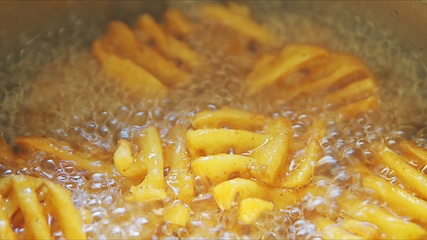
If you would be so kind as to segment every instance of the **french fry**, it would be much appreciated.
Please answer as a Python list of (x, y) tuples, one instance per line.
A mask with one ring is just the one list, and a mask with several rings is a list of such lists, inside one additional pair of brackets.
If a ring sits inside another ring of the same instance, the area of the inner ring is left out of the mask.
[(240, 110), (228, 107), (224, 107), (217, 111), (213, 111), (205, 110), (198, 113), (196, 115), (192, 122), (193, 127), (197, 129), (204, 128), (221, 128), (226, 127), (232, 129), (248, 130), (253, 131), (262, 129), (265, 124), (267, 119), (264, 115), (259, 115)]
[(101, 64), (103, 69), (108, 77), (115, 79), (119, 81), (128, 89), (136, 93), (143, 94), (147, 94), (151, 96), (158, 94), (161, 96), (166, 93), (167, 87), (163, 84), (151, 74), (128, 59), (122, 58), (114, 54), (109, 53), (104, 49), (99, 40), (96, 40), (93, 45), (92, 50), (93, 53)]
[(179, 9), (173, 8), (168, 8), (165, 12), (164, 17), (165, 29), (166, 27), (167, 31), (178, 37), (186, 38), (184, 37), (186, 37), (194, 31), (194, 27), (189, 20)]
[(343, 88), (329, 94), (324, 98), (325, 101), (329, 103), (344, 103), (349, 102), (362, 96), (369, 94), (375, 94), (376, 88), (376, 84), (374, 79), (371, 78), (367, 78), (362, 80), (354, 82)]
[(0, 228), (0, 235), (2, 239), (18, 239), (17, 235), (15, 233), (11, 228), (10, 226), (9, 219), (10, 218), (5, 211), (2, 210), (5, 209), (5, 202), (1, 195), (0, 196), (0, 209), (3, 209), (1, 210), (0, 211), (0, 223), (1, 221)]
[(196, 158), (201, 156), (212, 155), (221, 153), (225, 153), (229, 149), (233, 149), (234, 154), (239, 154), (253, 150), (268, 142), (268, 138), (265, 134), (255, 133), (244, 130), (220, 129), (204, 129), (192, 130), (188, 130), (186, 135), (188, 148), (192, 158)]
[(180, 126), (175, 126), (172, 131), (174, 143), (169, 151), (170, 169), (170, 173), (168, 174), (166, 182), (176, 197), (185, 203), (187, 203), (193, 199), (195, 194), (194, 185), (194, 177), (190, 171), (188, 167), (190, 160), (186, 151), (186, 147), (185, 134), (186, 129)]
[(71, 200), (71, 193), (59, 185), (53, 183), (49, 181), (45, 181), (44, 183), (47, 187), (50, 195), (49, 197), (52, 204), (58, 215), (57, 217), (65, 238), (68, 239), (86, 239), (86, 234), (82, 230), (83, 223), (81, 214), (74, 206)]
[(340, 84), (346, 78), (360, 74), (370, 77), (371, 73), (364, 63), (354, 55), (342, 53), (337, 54), (330, 54), (327, 58), (320, 61), (314, 61), (310, 62), (308, 68), (309, 72), (307, 76), (307, 79), (300, 84), (295, 84), (288, 90), (295, 96), (304, 94), (320, 92), (327, 89)]
[(378, 99), (376, 96), (371, 96), (362, 100), (351, 103), (338, 109), (336, 112), (339, 115), (343, 118), (346, 119), (354, 118), (355, 117), (359, 114), (367, 112), (370, 110), (376, 110), (379, 104)]
[(113, 164), (103, 161), (97, 161), (83, 157), (82, 157), (80, 153), (72, 148), (67, 142), (59, 141), (51, 138), (45, 137), (17, 137), (15, 141), (19, 145), (31, 148), (47, 153), (54, 155), (58, 158), (62, 160), (69, 160), (74, 162), (78, 168), (89, 171), (94, 172), (99, 172), (103, 173), (112, 174)]
[[(147, 165), (144, 160), (144, 154), (141, 150), (135, 157), (132, 156), (130, 143), (126, 140), (122, 139), (118, 141), (118, 145), (119, 145), (114, 154), (114, 164), (120, 174), (125, 177), (144, 177), (147, 173)], [(143, 148), (144, 141), (141, 139), (139, 139), (138, 144), (140, 148)]]
[(190, 212), (188, 208), (180, 201), (176, 201), (170, 206), (166, 208), (165, 209), (163, 214), (164, 216), (165, 221), (167, 221), (173, 224), (177, 225), (181, 227), (185, 227), (187, 224), (190, 218)]
[(194, 68), (198, 66), (202, 58), (199, 54), (192, 50), (186, 43), (179, 40), (174, 37), (167, 34), (163, 30), (155, 21), (149, 14), (145, 14), (138, 18), (137, 23), (137, 29), (142, 32), (151, 39), (153, 39), (156, 45), (164, 55), (168, 57), (173, 59), (177, 59), (181, 61), (190, 68)]
[(292, 206), (297, 203), (300, 199), (301, 198), (299, 193), (294, 191), (291, 191), (287, 189), (284, 189), (280, 187), (266, 187), (264, 192), (267, 192), (267, 197), (264, 199), (266, 199), (273, 202), (274, 206), (278, 209), (285, 209), (290, 206)]
[[(130, 60), (154, 76), (166, 85), (177, 86), (182, 86), (189, 83), (188, 73), (180, 69), (172, 62), (164, 57), (149, 46), (141, 42), (139, 42), (135, 34), (125, 23), (114, 21), (109, 25), (107, 34), (98, 40), (103, 48), (108, 52), (116, 54), (122, 58), (125, 58)], [(96, 53), (95, 48), (92, 52)]]
[(310, 61), (327, 57), (329, 53), (325, 48), (307, 44), (291, 44), (286, 46), (280, 51), (279, 55), (272, 59), (269, 57), (262, 59), (255, 68), (255, 69), (248, 74), (246, 78), (246, 82), (248, 85), (248, 94), (251, 95), (261, 90), (268, 85), (272, 84), (280, 78), (290, 74), (295, 71), (301, 66), (309, 61)]
[(309, 132), (316, 132), (310, 138), (306, 147), (301, 154), (296, 157), (296, 163), (297, 167), (281, 182), (281, 186), (288, 188), (296, 188), (305, 186), (309, 183), (313, 174), (314, 166), (317, 161), (322, 157), (323, 151), (320, 145), (320, 140), (324, 137), (326, 133), (324, 129), (325, 125), (323, 122), (319, 121), (314, 123)]
[(2, 238), (10, 237), (12, 239), (18, 238), (14, 233), (10, 223), (12, 216), (23, 214), (21, 220), (26, 238), (45, 239), (53, 239), (49, 225), (48, 218), (57, 218), (63, 235), (66, 239), (86, 239), (86, 235), (83, 231), (82, 217), (80, 213), (73, 205), (70, 192), (59, 185), (49, 181), (28, 176), (16, 175), (11, 175), (0, 180), (0, 206), (0, 218), (3, 224), (0, 224), (0, 231)]
[(427, 165), (427, 150), (412, 143), (408, 141), (403, 141), (405, 142), (400, 143), (399, 147), (401, 151), (403, 156), (409, 159), (417, 161), (419, 164), (423, 165)]
[(322, 239), (365, 239), (364, 237), (357, 235), (352, 234), (336, 224), (332, 224), (327, 226), (322, 229)]
[(238, 155), (222, 154), (218, 154), (210, 156), (200, 157), (194, 160), (191, 164), (191, 168), (195, 175), (204, 176), (208, 177), (212, 183), (220, 183), (229, 179), (230, 176), (235, 173), (238, 173), (240, 177), (245, 178), (250, 178), (249, 170), (249, 166), (251, 163), (255, 163), (256, 160), (248, 157)]
[(267, 133), (271, 135), (273, 139), (268, 142), (261, 148), (255, 149), (249, 156), (257, 160), (254, 168), (250, 169), (250, 174), (257, 179), (263, 182), (271, 185), (275, 183), (277, 179), (278, 173), (285, 163), (288, 156), (289, 144), (293, 137), (292, 125), (290, 120), (281, 117), (267, 124)]
[(237, 11), (235, 7), (228, 8), (220, 4), (213, 3), (203, 5), (200, 9), (200, 12), (202, 16), (224, 26), (242, 34), (260, 43), (268, 45), (274, 47), (280, 46), (280, 40), (275, 36), (267, 30), (257, 23), (252, 20), (247, 14), (248, 13), (240, 14), (236, 14), (236, 10), (237, 12), (242, 13), (241, 8)]
[(365, 239), (374, 239), (378, 238), (378, 229), (373, 225), (366, 222), (357, 221), (353, 219), (346, 218), (341, 221), (340, 225), (343, 229), (362, 237)]
[(427, 177), (422, 173), (417, 170), (407, 163), (407, 161), (401, 156), (386, 147), (379, 151), (380, 160), (394, 171), (396, 175), (403, 184), (408, 188), (414, 191), (417, 195), (425, 200), (427, 199), (427, 193), (425, 190), (427, 186)]
[(147, 174), (144, 179), (140, 184), (136, 186), (132, 186), (130, 190), (131, 194), (127, 196), (125, 196), (125, 200), (129, 201), (138, 202), (144, 202), (154, 200), (163, 200), (166, 198), (166, 194), (164, 181), (163, 164), (163, 157), (162, 146), (160, 138), (158, 133), (155, 127), (150, 126), (145, 129), (145, 135), (143, 138), (142, 144), (143, 148), (140, 150), (143, 152), (145, 161), (147, 165)]
[(415, 197), (411, 194), (404, 190), (379, 177), (375, 176), (368, 176), (363, 179), (363, 186), (372, 189), (376, 194), (380, 198), (389, 204), (389, 207), (398, 213), (408, 217), (422, 222), (427, 223), (427, 219), (425, 217), (427, 213), (427, 202)]
[(386, 210), (378, 206), (371, 204), (366, 203), (362, 200), (356, 197), (346, 194), (344, 194), (336, 199), (341, 209), (352, 218), (359, 221), (372, 223), (377, 226), (380, 231), (385, 234), (385, 238), (392, 239), (419, 239), (425, 237), (427, 233), (422, 227), (414, 223), (409, 222), (390, 213)]
[(264, 212), (268, 211), (272, 211), (274, 207), (274, 205), (272, 202), (266, 201), (262, 199), (256, 198), (246, 198), (241, 201), (239, 209), (239, 220), (244, 223), (247, 224), (251, 224)]
[(236, 178), (231, 180), (226, 181), (219, 184), (214, 187), (212, 193), (216, 201), (218, 206), (223, 210), (230, 210), (234, 202), (237, 194), (239, 194), (239, 201), (249, 198), (255, 197), (262, 198), (266, 195), (265, 189), (257, 183), (253, 181), (245, 179), (240, 178)]

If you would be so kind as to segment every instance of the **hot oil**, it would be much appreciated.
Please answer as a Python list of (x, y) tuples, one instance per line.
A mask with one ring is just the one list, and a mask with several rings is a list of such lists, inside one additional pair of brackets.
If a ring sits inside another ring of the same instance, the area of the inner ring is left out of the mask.
[[(210, 39), (192, 38), (189, 43), (206, 57), (208, 65), (214, 66), (215, 71), (199, 73), (193, 77), (193, 84), (185, 89), (172, 91), (166, 100), (134, 98), (122, 86), (104, 77), (97, 64), (88, 51), (90, 42), (104, 30), (99, 25), (83, 21), (32, 40), (20, 53), (5, 58), (1, 63), (1, 82), (8, 86), (1, 95), (0, 118), (2, 136), (12, 144), (15, 136), (49, 136), (69, 143), (88, 157), (112, 162), (112, 156), (119, 139), (136, 140), (144, 126), (153, 125), (159, 127), (165, 146), (171, 141), (166, 134), (177, 124), (189, 127), (189, 118), (203, 109), (218, 109), (223, 106), (231, 106), (271, 116), (283, 116), (292, 119), (295, 141), (301, 140), (303, 135), (314, 120), (319, 117), (326, 119), (328, 126), (327, 134), (321, 144), (327, 156), (318, 163), (315, 170), (315, 185), (328, 186), (329, 192), (323, 197), (305, 195), (302, 201), (286, 208), (261, 215), (253, 225), (245, 225), (237, 221), (237, 210), (220, 211), (213, 198), (207, 191), (212, 188), (211, 183), (196, 178), (196, 188), (201, 193), (188, 205), (192, 210), (190, 221), (186, 228), (178, 228), (162, 221), (163, 207), (170, 202), (134, 203), (125, 202), (123, 196), (129, 189), (129, 182), (117, 174), (112, 176), (101, 173), (92, 174), (74, 169), (72, 162), (61, 162), (53, 156), (38, 152), (27, 155), (29, 165), (23, 168), (15, 168), (5, 165), (0, 166), (1, 174), (21, 173), (44, 177), (60, 183), (72, 191), (72, 198), (77, 207), (87, 209), (91, 216), (91, 223), (84, 226), (90, 238), (100, 238), (207, 237), (214, 238), (311, 238), (320, 236), (311, 218), (317, 210), (338, 219), (340, 213), (333, 200), (344, 189), (348, 189), (370, 200), (370, 195), (359, 188), (358, 174), (350, 167), (355, 163), (364, 162), (376, 172), (393, 180), (393, 174), (382, 166), (377, 164), (373, 155), (373, 142), (382, 142), (394, 150), (402, 139), (415, 141), (420, 146), (427, 147), (426, 115), (423, 101), (427, 95), (426, 90), (417, 87), (425, 78), (426, 67), (418, 61), (418, 57), (406, 51), (386, 33), (379, 30), (370, 22), (350, 14), (342, 14), (340, 23), (332, 16), (311, 14), (307, 11), (289, 11), (265, 14), (271, 8), (258, 10), (254, 17), (282, 37), (285, 43), (304, 42), (319, 44), (333, 51), (342, 51), (354, 53), (366, 62), (378, 79), (381, 103), (380, 109), (347, 121), (337, 121), (335, 117), (331, 117), (328, 106), (320, 105), (315, 99), (305, 98), (289, 104), (282, 100), (269, 98), (269, 92), (248, 99), (244, 94), (244, 77), (239, 72), (236, 66), (245, 62), (247, 58), (226, 55), (204, 49)], [(173, 3), (193, 17), (194, 9), (186, 3)]]

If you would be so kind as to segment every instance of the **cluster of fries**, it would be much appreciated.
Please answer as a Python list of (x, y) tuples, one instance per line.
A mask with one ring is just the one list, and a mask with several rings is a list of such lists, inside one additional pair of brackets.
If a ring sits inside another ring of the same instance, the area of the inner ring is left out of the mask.
[[(74, 206), (71, 200), (71, 193), (59, 185), (46, 180), (28, 176), (18, 175), (10, 175), (0, 180), (0, 235), (2, 239), (18, 239), (18, 234), (13, 230), (16, 228), (23, 230), (22, 237), (25, 239), (53, 239), (52, 233), (59, 230), (62, 232), (62, 236), (67, 239), (86, 239), (86, 235), (83, 231), (83, 224), (82, 215)], [(51, 229), (50, 221), (58, 221), (60, 229)]]
[[(377, 144), (377, 160), (386, 167), (392, 170), (397, 177), (398, 182), (378, 176), (364, 165), (351, 166), (361, 175), (361, 186), (372, 191), (373, 198), (386, 203), (386, 208), (380, 206), (376, 203), (372, 203), (346, 190), (336, 199), (339, 208), (344, 211), (344, 217), (339, 223), (333, 222), (330, 218), (321, 216), (317, 218), (317, 227), (322, 233), (325, 238), (340, 239), (352, 239), (356, 238), (363, 239), (383, 238), (394, 239), (421, 239), (427, 237), (427, 230), (421, 226), (426, 226), (427, 201), (427, 195), (425, 190), (427, 186), (427, 176), (422, 172), (427, 164), (427, 150), (423, 149), (408, 141), (405, 141), (400, 144), (400, 150), (403, 155), (400, 155), (381, 144)], [(317, 197), (325, 194), (325, 190), (318, 189)]]
[(337, 104), (337, 113), (341, 114), (343, 118), (351, 118), (368, 111), (377, 108), (378, 101), (376, 81), (369, 69), (360, 59), (353, 55), (345, 53), (331, 53), (326, 49), (318, 46), (307, 44), (290, 44), (283, 47), (276, 56), (269, 54), (262, 54), (255, 62), (251, 72), (247, 75), (246, 80), (248, 87), (248, 93), (251, 95), (265, 88), (273, 86), (280, 91), (280, 97), (289, 100), (302, 97), (319, 97), (327, 103)]

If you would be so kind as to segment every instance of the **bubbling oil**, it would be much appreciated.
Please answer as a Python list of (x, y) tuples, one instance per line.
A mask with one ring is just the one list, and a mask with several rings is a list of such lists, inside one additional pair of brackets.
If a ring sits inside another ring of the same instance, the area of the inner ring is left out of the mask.
[[(99, 25), (83, 20), (32, 40), (18, 53), (9, 56), (0, 61), (0, 83), (4, 84), (0, 100), (0, 133), (13, 147), (13, 139), (17, 136), (47, 136), (66, 141), (86, 156), (110, 162), (119, 139), (137, 139), (142, 128), (153, 124), (159, 128), (164, 143), (171, 141), (167, 134), (174, 125), (190, 126), (190, 116), (202, 110), (230, 106), (274, 117), (283, 116), (293, 121), (294, 139), (299, 140), (314, 120), (319, 117), (325, 118), (329, 129), (321, 144), (327, 155), (316, 164), (314, 182), (320, 186), (328, 185), (328, 194), (324, 197), (305, 196), (302, 202), (261, 215), (252, 226), (238, 223), (236, 210), (220, 211), (211, 195), (205, 192), (212, 188), (211, 184), (197, 177), (195, 181), (197, 197), (188, 204), (191, 210), (190, 223), (184, 228), (177, 228), (161, 220), (164, 203), (130, 203), (123, 200), (123, 194), (129, 190), (123, 188), (127, 180), (117, 175), (110, 176), (102, 173), (90, 174), (76, 170), (71, 162), (58, 162), (53, 155), (37, 152), (32, 153), (28, 159), (28, 166), (21, 168), (5, 165), (0, 165), (0, 172), (2, 176), (12, 173), (20, 173), (43, 177), (59, 183), (72, 191), (72, 199), (76, 206), (90, 210), (91, 223), (84, 225), (89, 237), (98, 239), (109, 238), (231, 238), (235, 239), (272, 238), (315, 238), (320, 236), (310, 218), (314, 209), (322, 209), (332, 215), (340, 211), (332, 200), (343, 188), (353, 189), (369, 199), (369, 194), (362, 191), (356, 175), (350, 164), (362, 161), (372, 165), (375, 172), (392, 182), (397, 180), (391, 171), (380, 165), (376, 167), (372, 143), (381, 141), (393, 150), (401, 140), (411, 140), (423, 147), (427, 147), (426, 111), (423, 105), (427, 89), (417, 88), (419, 82), (425, 81), (426, 69), (417, 56), (405, 50), (386, 33), (379, 30), (370, 22), (350, 14), (342, 16), (342, 21), (337, 22), (332, 15), (313, 15), (304, 10), (279, 12), (274, 14), (264, 14), (270, 9), (266, 4), (265, 8), (254, 12), (254, 18), (279, 35), (285, 43), (306, 42), (322, 45), (334, 51), (344, 51), (356, 54), (368, 64), (379, 81), (381, 105), (379, 109), (346, 121), (338, 121), (331, 116), (329, 106), (319, 104), (315, 99), (307, 98), (288, 104), (278, 99), (269, 98), (267, 94), (246, 98), (244, 92), (244, 79), (236, 72), (236, 63), (244, 64), (247, 59), (226, 56), (220, 52), (207, 51), (203, 46), (210, 44), (207, 38), (193, 38), (189, 40), (191, 46), (203, 55), (209, 64), (216, 67), (214, 72), (195, 74), (192, 84), (185, 89), (171, 91), (170, 96), (166, 100), (150, 99), (135, 99), (122, 86), (105, 78), (89, 52), (89, 43), (104, 30)], [(171, 2), (193, 17), (196, 5), (183, 2)]]

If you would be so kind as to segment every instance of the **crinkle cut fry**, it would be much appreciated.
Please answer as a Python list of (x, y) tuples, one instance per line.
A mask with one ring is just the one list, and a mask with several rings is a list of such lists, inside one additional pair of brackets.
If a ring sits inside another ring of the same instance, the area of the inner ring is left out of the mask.
[(150, 15), (144, 13), (137, 21), (137, 29), (141, 31), (145, 35), (154, 40), (155, 44), (161, 52), (169, 58), (176, 59), (181, 61), (190, 68), (194, 68), (197, 67), (202, 59), (200, 55), (191, 49), (186, 43), (179, 40), (165, 32), (155, 21)]
[(122, 83), (125, 87), (135, 93), (140, 94), (147, 94), (150, 96), (158, 95), (162, 96), (167, 92), (167, 87), (152, 75), (144, 69), (137, 65), (133, 62), (131, 60), (120, 57), (112, 53), (106, 51), (99, 40), (96, 40), (93, 44), (92, 51), (102, 66), (103, 71), (105, 72), (107, 76), (111, 78), (116, 79)]
[(196, 114), (196, 115), (192, 120), (192, 125), (195, 129), (208, 128), (222, 128), (226, 127), (230, 129), (250, 130), (251, 131), (260, 130), (264, 127), (267, 120), (266, 116), (247, 112), (238, 109), (234, 109), (230, 107), (224, 107), (219, 110), (215, 111), (204, 110)]
[(427, 190), (426, 192), (427, 184), (427, 178), (424, 174), (413, 167), (409, 164), (407, 162), (404, 157), (399, 155), (388, 148), (383, 146), (378, 146), (382, 148), (379, 152), (379, 156), (381, 161), (387, 166), (394, 171), (396, 175), (403, 184), (403, 185), (416, 193), (418, 197), (423, 198), (421, 199), (427, 200)]
[(321, 120), (317, 120), (317, 121), (313, 123), (309, 131), (309, 138), (308, 143), (305, 149), (296, 157), (295, 161), (296, 169), (293, 169), (288, 176), (285, 176), (284, 180), (279, 184), (286, 188), (296, 188), (305, 186), (309, 183), (313, 175), (314, 166), (317, 161), (322, 157), (323, 151), (320, 145), (320, 140), (324, 137), (326, 133), (325, 128), (326, 124)]
[(125, 23), (114, 21), (109, 24), (108, 33), (99, 39), (98, 40), (102, 46), (107, 52), (116, 54), (122, 58), (127, 59), (142, 68), (147, 72), (153, 75), (163, 83), (169, 86), (182, 86), (189, 83), (189, 74), (177, 67), (175, 63), (167, 59), (149, 46), (138, 40), (135, 34)]
[(173, 8), (168, 8), (165, 12), (164, 17), (165, 29), (166, 27), (167, 31), (174, 35), (178, 37), (184, 38), (186, 37), (194, 31), (194, 27), (189, 20), (179, 9)]
[(96, 161), (82, 157), (77, 151), (72, 149), (68, 143), (47, 137), (35, 137), (17, 137), (15, 141), (20, 145), (28, 147), (54, 155), (62, 160), (69, 160), (74, 162), (78, 167), (88, 171), (95, 172), (100, 172), (110, 174), (112, 173), (113, 165), (109, 163), (102, 161)]
[(368, 188), (374, 190), (375, 194), (381, 199), (388, 203), (389, 207), (398, 213), (402, 215), (422, 222), (427, 224), (427, 202), (418, 198), (414, 196), (410, 193), (394, 185), (380, 177), (375, 176), (371, 175), (364, 178), (362, 182), (363, 186)]
[(159, 134), (156, 128), (152, 126), (148, 126), (144, 131), (145, 135), (143, 138), (143, 147), (140, 151), (144, 152), (144, 158), (147, 165), (147, 174), (144, 179), (140, 184), (136, 186), (132, 186), (130, 190), (131, 194), (127, 196), (125, 196), (125, 200), (129, 201), (140, 202), (144, 202), (154, 200), (164, 200), (166, 196), (163, 167), (163, 157), (162, 146)]
[(280, 78), (288, 75), (298, 69), (302, 65), (310, 61), (317, 59), (321, 59), (329, 56), (329, 52), (324, 48), (308, 44), (291, 44), (284, 47), (276, 57), (272, 57), (271, 55), (266, 55), (257, 61), (251, 72), (247, 75), (246, 80), (248, 87), (248, 94), (252, 95), (278, 80)]
[(172, 129), (171, 133), (174, 143), (167, 152), (168, 154), (167, 156), (170, 162), (170, 172), (167, 177), (166, 182), (170, 189), (177, 198), (185, 203), (190, 202), (194, 197), (195, 192), (194, 187), (194, 177), (191, 172), (188, 166), (189, 166), (190, 159), (188, 155), (185, 137), (186, 131), (183, 126), (177, 125)]
[[(11, 175), (0, 180), (1, 199), (1, 217), (5, 224), (0, 227), (1, 232), (14, 232), (10, 225), (10, 219), (19, 209), (22, 214), (24, 219), (24, 232), (25, 238), (46, 239), (52, 239), (51, 232), (46, 214), (51, 214), (51, 211), (45, 212), (41, 204), (44, 201), (48, 200), (53, 205), (55, 217), (59, 220), (60, 228), (64, 237), (68, 239), (86, 239), (86, 235), (83, 231), (82, 217), (80, 213), (74, 206), (71, 200), (71, 196), (70, 192), (59, 185), (43, 179), (20, 175)], [(17, 202), (19, 205), (12, 205), (8, 203), (12, 201)], [(41, 194), (38, 192), (46, 190), (46, 193)], [(45, 188), (40, 189), (43, 185)], [(18, 237), (15, 234), (14, 238)]]
[(416, 224), (397, 217), (386, 210), (376, 205), (364, 202), (363, 200), (354, 196), (348, 192), (346, 192), (336, 199), (338, 204), (343, 211), (352, 218), (359, 221), (372, 223), (378, 227), (380, 231), (384, 233), (386, 238), (392, 239), (416, 239), (425, 238), (427, 235), (427, 231), (420, 226)]
[(280, 117), (275, 120), (271, 121), (268, 125), (266, 130), (268, 134), (272, 136), (272, 139), (260, 148), (254, 150), (249, 156), (252, 158), (256, 159), (256, 163), (254, 167), (250, 172), (252, 176), (261, 181), (270, 185), (272, 185), (276, 183), (279, 171), (283, 168), (287, 160), (289, 152), (289, 145), (293, 138), (293, 134), (292, 125), (290, 120), (282, 117)]
[(228, 8), (223, 5), (215, 3), (209, 3), (211, 4), (206, 4), (201, 7), (200, 10), (202, 16), (216, 22), (220, 24), (244, 35), (260, 43), (268, 45), (274, 47), (280, 46), (281, 42), (278, 38), (260, 25), (251, 19), (246, 13), (242, 14), (236, 14), (235, 7)]

